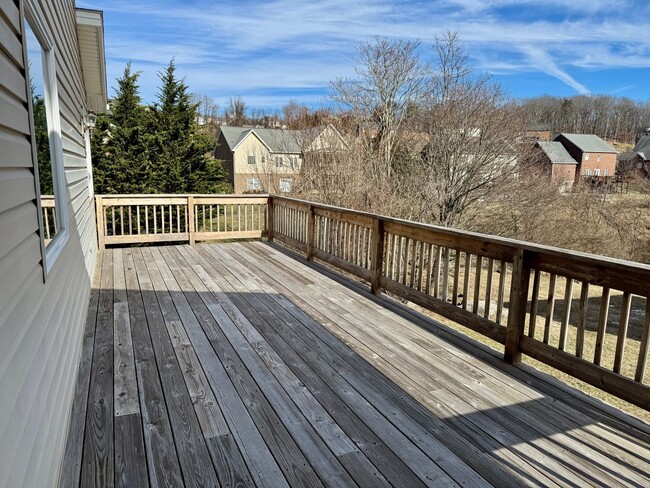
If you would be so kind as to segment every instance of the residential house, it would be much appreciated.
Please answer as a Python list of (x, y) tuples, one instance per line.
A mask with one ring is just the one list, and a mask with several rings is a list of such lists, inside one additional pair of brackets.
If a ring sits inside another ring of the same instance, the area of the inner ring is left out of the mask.
[[(0, 195), (0, 431), (0, 486), (56, 486), (60, 475), (65, 447), (70, 415), (84, 336), (84, 330), (98, 246), (93, 203), (89, 129), (92, 124), (90, 113), (104, 111), (107, 104), (102, 12), (76, 9), (73, 0), (3, 0), (0, 4)], [(42, 199), (36, 148), (37, 135), (33, 114), (36, 106), (46, 115), (38, 119), (48, 127), (42, 132), (49, 147), (49, 160), (42, 159), (52, 170), (51, 196)], [(32, 104), (32, 87), (43, 96)]]
[(546, 124), (534, 124), (529, 126), (523, 131), (522, 138), (523, 140), (532, 141), (551, 141), (552, 135), (550, 125)]
[(304, 131), (295, 130), (221, 126), (214, 154), (217, 159), (222, 160), (235, 193), (260, 192), (278, 192), (285, 193), (291, 191), (294, 180), (300, 171), (305, 153), (326, 150), (333, 147), (343, 147), (347, 144), (333, 126), (329, 125), (321, 129), (312, 129)]
[(616, 174), (617, 155), (617, 151), (596, 135), (590, 134), (574, 134), (562, 133), (554, 138), (554, 141), (561, 143), (578, 165), (576, 169), (576, 178), (587, 177), (612, 177)]
[(631, 174), (635, 173), (644, 175), (646, 177), (650, 176), (650, 135), (645, 135), (640, 137), (637, 143), (631, 151), (623, 153), (619, 157), (619, 172), (622, 174)]
[(538, 151), (535, 157), (535, 161), (536, 165), (540, 165), (544, 174), (549, 175), (551, 180), (560, 187), (560, 191), (567, 191), (571, 189), (576, 178), (577, 161), (571, 156), (560, 142), (554, 141), (538, 141), (535, 146)]

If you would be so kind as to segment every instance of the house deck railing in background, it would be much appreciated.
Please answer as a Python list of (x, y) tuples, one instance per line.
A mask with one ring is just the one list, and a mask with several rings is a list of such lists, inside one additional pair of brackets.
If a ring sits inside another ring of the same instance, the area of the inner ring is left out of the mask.
[(167, 241), (185, 241), (268, 237), (305, 253), (308, 259), (317, 259), (369, 282), (374, 293), (385, 290), (471, 329), (503, 345), (505, 360), (518, 363), (524, 354), (641, 407), (650, 410), (650, 395), (648, 357), (650, 336), (650, 266), (422, 224), (278, 196), (206, 196), (149, 195), (145, 196), (97, 196), (99, 245)]
[(58, 230), (55, 207), (55, 199), (53, 195), (41, 195), (41, 206), (43, 223), (44, 239), (47, 244), (57, 234)]

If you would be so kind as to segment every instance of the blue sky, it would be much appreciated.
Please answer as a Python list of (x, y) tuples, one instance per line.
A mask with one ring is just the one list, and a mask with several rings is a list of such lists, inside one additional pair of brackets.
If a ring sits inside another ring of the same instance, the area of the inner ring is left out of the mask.
[(329, 0), (244, 0), (222, 1), (196, 0), (77, 0), (77, 6), (104, 10), (107, 71), (110, 94), (127, 61), (131, 60), (135, 69), (141, 71), (141, 94), (146, 101), (154, 101), (158, 81), (156, 73), (174, 57), (180, 73), (194, 92), (211, 96), (223, 108), (229, 95), (241, 95), (249, 106), (275, 110), (291, 99), (313, 106), (324, 105), (330, 79), (354, 75), (352, 57), (357, 43), (378, 36), (422, 40), (422, 57), (432, 54), (428, 48), (433, 35), (448, 29), (458, 30), (476, 70), (490, 73), (516, 97), (529, 97), (544, 94), (567, 96), (584, 93), (619, 95), (643, 101), (650, 99), (650, 0)]

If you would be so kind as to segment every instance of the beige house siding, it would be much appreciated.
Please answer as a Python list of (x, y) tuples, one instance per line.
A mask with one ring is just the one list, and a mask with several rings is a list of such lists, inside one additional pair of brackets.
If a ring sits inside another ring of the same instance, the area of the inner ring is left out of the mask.
[(36, 202), (26, 82), (24, 73), (25, 59), (22, 43), (23, 0), (7, 0), (0, 3), (0, 168), (0, 437), (0, 486), (56, 486), (59, 478), (90, 290), (91, 275), (96, 257), (96, 238), (93, 205), (89, 196), (87, 163), (81, 121), (86, 107), (76, 36), (74, 2), (63, 0), (34, 0), (36, 15), (42, 19), (55, 44), (57, 89), (59, 98), (65, 178), (67, 193), (69, 239), (44, 282), (39, 232), (39, 215)]
[[(277, 184), (280, 178), (293, 178), (299, 173), (302, 162), (302, 155), (294, 153), (273, 153), (253, 134), (247, 137), (235, 148), (233, 157), (234, 175), (234, 193), (243, 193), (247, 191), (247, 178), (258, 177), (265, 192), (278, 192)], [(276, 158), (283, 157), (283, 166), (277, 166)], [(291, 167), (291, 157), (298, 158), (295, 167)], [(255, 163), (251, 165), (248, 161), (249, 156), (255, 156)]]

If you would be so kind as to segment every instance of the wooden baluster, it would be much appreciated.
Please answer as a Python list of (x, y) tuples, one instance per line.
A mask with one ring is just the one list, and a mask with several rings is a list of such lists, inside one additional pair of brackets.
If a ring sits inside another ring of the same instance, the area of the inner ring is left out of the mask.
[(136, 219), (137, 231), (137, 235), (140, 235), (141, 233), (141, 228), (140, 209), (140, 205), (136, 206)]
[(500, 272), (497, 303), (496, 321), (497, 325), (502, 323), (503, 313), (504, 300), (505, 296), (505, 284), (507, 276), (507, 263), (502, 260), (500, 264)]
[(54, 236), (58, 233), (58, 229), (56, 212), (56, 208), (52, 208), (51, 213), (52, 217), (52, 221), (53, 225), (52, 224)]
[(411, 240), (408, 238), (404, 237), (404, 248), (403, 253), (402, 272), (401, 283), (407, 286), (407, 280), (409, 268), (409, 248)]
[(173, 233), (173, 222), (172, 205), (170, 204), (168, 205), (169, 221), (169, 232), (172, 233)]
[(417, 274), (417, 251), (418, 241), (412, 241), (411, 249), (411, 253), (410, 274), (410, 287), (413, 288), (415, 287), (415, 281)]
[(551, 274), (549, 280), (549, 290), (548, 294), (545, 321), (543, 340), (544, 344), (549, 344), (550, 340), (550, 335), (553, 322), (553, 318), (555, 305), (555, 298), (556, 282), (557, 278), (556, 274)]
[(145, 234), (148, 235), (149, 233), (149, 222), (148, 211), (148, 207), (146, 204), (145, 209)]
[(433, 278), (434, 298), (440, 298), (439, 289), (440, 274), (442, 255), (442, 246), (437, 246), (436, 256), (435, 260)]
[(270, 243), (273, 239), (274, 233), (275, 219), (275, 215), (276, 209), (272, 197), (268, 197), (266, 209), (267, 217), (267, 238)]
[(472, 255), (468, 252), (466, 252), (465, 257), (465, 262), (463, 282), (463, 309), (468, 310), (469, 308), (469, 286), (471, 270)]
[(176, 211), (177, 233), (181, 233), (180, 207), (181, 206), (177, 204), (176, 207)]
[(116, 235), (115, 228), (115, 207), (113, 206), (111, 206), (111, 213), (112, 221), (111, 226), (112, 232), (112, 236), (114, 236)]
[(460, 273), (460, 265), (461, 251), (455, 249), (454, 258), (454, 272), (452, 292), (452, 304), (457, 305), (458, 300), (458, 296)]
[(431, 296), (432, 290), (433, 271), (434, 261), (434, 245), (430, 243), (429, 245), (427, 259), (427, 263), (426, 286), (426, 293)]
[(618, 327), (618, 331), (616, 347), (613, 370), (616, 373), (620, 373), (625, 349), (627, 334), (631, 302), (631, 294), (628, 292), (624, 292), (621, 305), (621, 313)]
[(120, 219), (120, 235), (124, 235), (124, 207), (122, 206), (119, 207)]
[(390, 277), (391, 280), (396, 281), (397, 273), (398, 262), (397, 255), (398, 242), (399, 236), (392, 234), (391, 260)]
[(155, 205), (152, 206), (153, 216), (153, 220), (154, 234), (157, 234), (158, 232), (157, 221), (157, 206)]
[(132, 208), (130, 205), (128, 208), (128, 212), (129, 226), (128, 224), (129, 231), (129, 235), (131, 235), (133, 234), (132, 227)]
[(482, 256), (477, 254), (475, 276), (474, 289), (473, 306), (472, 310), (474, 314), (478, 314), (479, 305), (480, 299), (480, 291), (482, 268)]
[(235, 223), (234, 216), (234, 204), (232, 204), (230, 205), (231, 221), (230, 230), (233, 231), (234, 231), (234, 221)]
[(540, 271), (536, 269), (534, 272), (532, 292), (531, 305), (529, 321), (528, 337), (534, 338), (535, 336), (537, 318), (538, 304), (538, 300), (540, 281)]
[(418, 260), (419, 264), (418, 267), (417, 290), (422, 292), (424, 286), (423, 283), (424, 270), (425, 264), (424, 260), (425, 252), (425, 248), (426, 244), (422, 241), (420, 241), (419, 244)]
[(484, 318), (489, 319), (490, 314), (491, 302), (491, 294), (492, 288), (493, 272), (494, 262), (493, 258), (488, 258), (488, 271), (486, 281), (486, 290), (484, 312)]
[(442, 300), (447, 303), (449, 291), (449, 271), (450, 251), (449, 247), (445, 247), (444, 253), (443, 264), (443, 268), (442, 273), (443, 271), (442, 284)]
[(611, 292), (609, 287), (603, 287), (600, 303), (600, 307), (595, 346), (594, 357), (594, 364), (599, 365), (601, 364), (602, 355), (602, 351), (604, 344), (604, 340), (606, 332), (606, 328), (608, 320), (608, 316)]
[(648, 358), (650, 347), (650, 299), (646, 298), (644, 323), (640, 343), (640, 347), (635, 376), (635, 382), (643, 383), (648, 360)]
[(559, 344), (558, 348), (563, 351), (566, 349), (566, 345), (568, 329), (569, 322), (572, 302), (573, 284), (574, 279), (570, 278), (566, 278), (566, 282), (564, 302), (564, 307), (562, 320), (561, 325), (560, 333)]
[(579, 359), (583, 357), (584, 339), (586, 325), (586, 321), (588, 301), (589, 283), (585, 281), (582, 282), (579, 306), (579, 310), (576, 341), (576, 355)]

